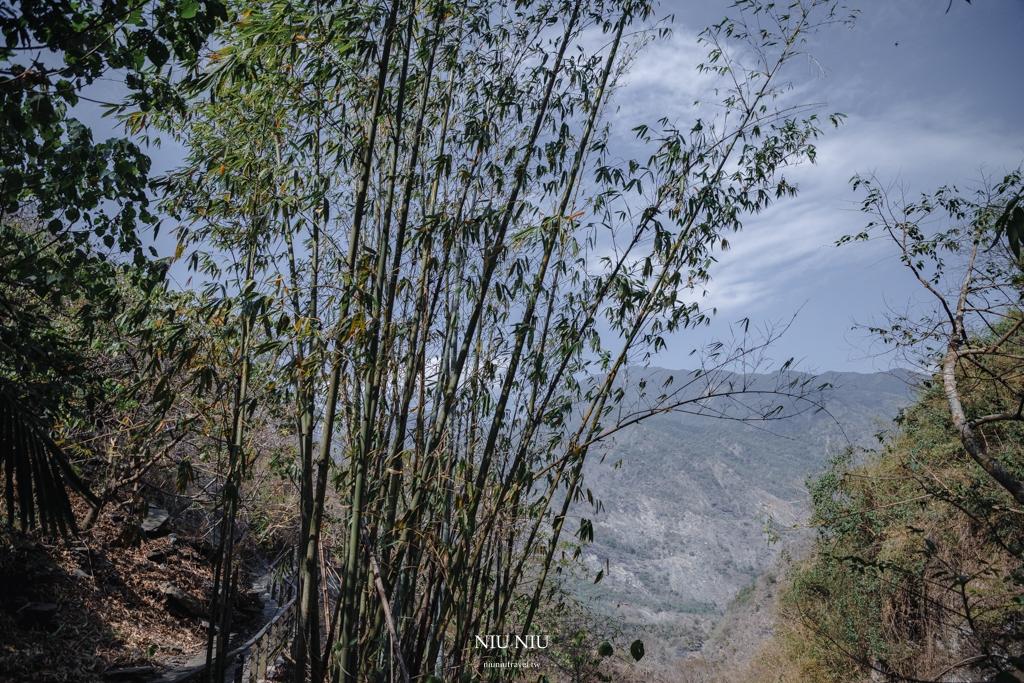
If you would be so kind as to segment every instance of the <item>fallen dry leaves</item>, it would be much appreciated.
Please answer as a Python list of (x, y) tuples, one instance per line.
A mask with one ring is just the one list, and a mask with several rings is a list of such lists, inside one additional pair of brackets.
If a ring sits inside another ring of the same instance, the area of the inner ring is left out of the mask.
[[(179, 536), (173, 543), (170, 537), (151, 539), (136, 547), (118, 547), (117, 540), (123, 527), (105, 513), (88, 534), (63, 540), (0, 530), (0, 681), (53, 683), (102, 681), (104, 670), (149, 665), (159, 671), (179, 666), (206, 646), (206, 630), (196, 617), (179, 618), (169, 613), (160, 586), (168, 581), (205, 603), (212, 583), (211, 565), (200, 551), (203, 542), (175, 529)], [(44, 629), (19, 623), (18, 610), (28, 601), (57, 604), (56, 619)], [(241, 633), (259, 624), (238, 624)]]

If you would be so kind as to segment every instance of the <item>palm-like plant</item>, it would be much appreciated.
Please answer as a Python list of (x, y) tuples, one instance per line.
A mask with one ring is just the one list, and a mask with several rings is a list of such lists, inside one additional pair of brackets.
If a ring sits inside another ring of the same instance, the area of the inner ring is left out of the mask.
[(37, 418), (29, 413), (6, 391), (0, 390), (0, 469), (3, 473), (6, 511), (9, 525), (17, 517), (23, 530), (39, 525), (47, 533), (67, 535), (68, 531), (77, 532), (75, 518), (67, 492), (68, 487), (95, 505), (98, 501), (75, 471), (66, 455)]

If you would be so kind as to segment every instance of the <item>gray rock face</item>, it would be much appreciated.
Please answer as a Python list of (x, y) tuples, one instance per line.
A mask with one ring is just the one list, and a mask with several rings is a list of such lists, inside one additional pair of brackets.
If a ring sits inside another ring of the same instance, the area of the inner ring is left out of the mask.
[(168, 510), (150, 507), (147, 516), (139, 526), (146, 535), (151, 537), (159, 535), (166, 532), (166, 528), (169, 518)]
[[(806, 516), (804, 480), (822, 471), (829, 457), (841, 453), (849, 442), (878, 446), (874, 436), (910, 398), (906, 378), (884, 373), (865, 375), (831, 373), (821, 381), (832, 381), (836, 387), (828, 402), (828, 413), (809, 412), (787, 421), (753, 424), (681, 414), (665, 414), (624, 429), (597, 455), (592, 452), (585, 469), (585, 484), (605, 508), (597, 514), (587, 503), (572, 506), (574, 513), (593, 521), (595, 541), (583, 553), (593, 575), (608, 566), (601, 584), (583, 583), (578, 591), (613, 609), (629, 622), (647, 624), (703, 623), (715, 621), (738, 591), (774, 564), (782, 544), (767, 545), (764, 529), (769, 517), (780, 527), (791, 528)], [(661, 386), (667, 371), (649, 370), (648, 386)]]

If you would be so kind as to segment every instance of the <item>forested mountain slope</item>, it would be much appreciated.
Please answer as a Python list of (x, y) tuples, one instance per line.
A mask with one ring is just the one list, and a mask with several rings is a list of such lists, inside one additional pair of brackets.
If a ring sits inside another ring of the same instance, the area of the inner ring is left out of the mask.
[[(1021, 647), (1022, 559), (1021, 511), (1009, 494), (968, 457), (951, 423), (943, 385), (934, 381), (899, 419), (900, 430), (879, 453), (863, 460), (839, 458), (807, 485), (813, 501), (810, 522), (817, 530), (813, 545), (788, 571), (775, 611), (778, 615), (773, 639), (767, 641), (752, 666), (783, 673), (786, 681), (930, 680), (1019, 682), (1024, 666)], [(1017, 478), (1022, 474), (1021, 446), (1024, 436), (1018, 421), (1007, 421), (990, 428), (985, 438), (991, 453)], [(990, 414), (1001, 406), (1005, 387), (975, 384), (963, 392), (973, 414)], [(1013, 367), (1017, 360), (997, 359), (990, 367)]]

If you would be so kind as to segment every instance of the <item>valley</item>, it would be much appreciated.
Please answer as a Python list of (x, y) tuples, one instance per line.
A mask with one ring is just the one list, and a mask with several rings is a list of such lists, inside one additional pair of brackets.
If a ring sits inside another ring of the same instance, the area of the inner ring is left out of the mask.
[[(665, 662), (695, 654), (710, 635), (732, 600), (757, 577), (773, 567), (786, 543), (806, 533), (799, 524), (806, 517), (804, 479), (821, 471), (829, 458), (851, 445), (867, 449), (878, 445), (876, 434), (888, 428), (898, 409), (912, 400), (913, 392), (906, 374), (825, 373), (821, 378), (834, 386), (827, 399), (826, 410), (771, 423), (746, 423), (678, 413), (656, 416), (621, 431), (600, 457), (587, 464), (585, 485), (604, 506), (596, 516), (589, 504), (576, 505), (575, 514), (594, 520), (594, 539), (583, 554), (591, 577), (577, 581), (573, 590), (597, 611), (620, 619), (626, 632), (644, 633), (649, 651)], [(783, 537), (781, 542), (769, 544), (765, 529), (770, 525)], [(605, 568), (605, 577), (595, 586), (592, 577)]]

